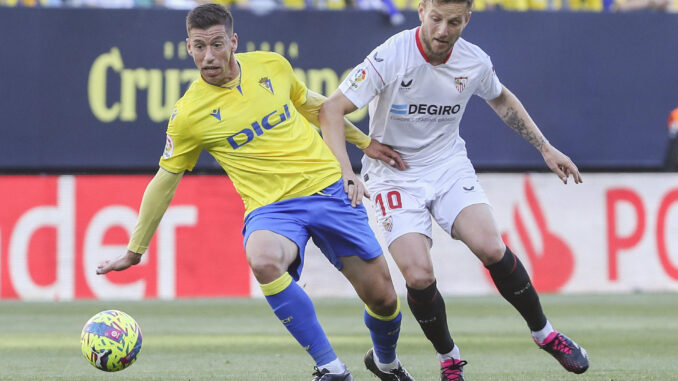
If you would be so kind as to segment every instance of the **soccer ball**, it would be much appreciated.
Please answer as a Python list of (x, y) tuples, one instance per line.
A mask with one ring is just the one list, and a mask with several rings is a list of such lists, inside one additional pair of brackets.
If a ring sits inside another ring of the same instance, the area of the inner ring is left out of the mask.
[(81, 333), (81, 350), (83, 355), (92, 365), (101, 370), (111, 372), (119, 371), (126, 368), (135, 362), (142, 346), (142, 335), (139, 325), (130, 315), (118, 310), (107, 310), (98, 313), (88, 320)]

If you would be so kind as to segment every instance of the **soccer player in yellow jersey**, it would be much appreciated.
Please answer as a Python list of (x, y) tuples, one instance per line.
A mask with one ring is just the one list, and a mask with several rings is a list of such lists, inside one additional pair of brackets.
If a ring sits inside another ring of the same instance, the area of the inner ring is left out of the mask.
[[(201, 74), (177, 103), (169, 121), (165, 151), (160, 161), (160, 169), (148, 186), (141, 204), (138, 223), (130, 240), (127, 253), (116, 259), (102, 263), (97, 269), (98, 274), (123, 270), (138, 263), (167, 207), (184, 172), (193, 168), (202, 150), (207, 150), (228, 173), (245, 204), (244, 246), (250, 266), (275, 314), (299, 343), (313, 358), (316, 364), (313, 380), (322, 381), (354, 380), (347, 367), (339, 360), (318, 321), (311, 300), (297, 283), (304, 261), (304, 249), (310, 237), (330, 261), (346, 276), (366, 305), (364, 319), (374, 345), (367, 353), (379, 366), (379, 377), (383, 380), (413, 380), (397, 359), (395, 351), (401, 319), (400, 305), (381, 249), (368, 224), (368, 219), (361, 200), (365, 190), (352, 172), (342, 174), (338, 161), (309, 121), (318, 124), (318, 111), (324, 98), (307, 90), (296, 78), (290, 65), (282, 56), (268, 52), (234, 54), (238, 42), (230, 12), (218, 4), (204, 4), (193, 9), (187, 16), (187, 48)], [(347, 139), (362, 148), (367, 154), (389, 162), (397, 167), (404, 165), (400, 157), (388, 148), (379, 147), (346, 120)], [(342, 160), (348, 160), (344, 147), (336, 152)]]

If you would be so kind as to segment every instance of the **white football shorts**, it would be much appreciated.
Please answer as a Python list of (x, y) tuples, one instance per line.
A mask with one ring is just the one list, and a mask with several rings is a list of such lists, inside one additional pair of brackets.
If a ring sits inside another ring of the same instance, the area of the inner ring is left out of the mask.
[(432, 216), (442, 229), (451, 235), (452, 226), (457, 216), (465, 207), (480, 203), (490, 204), (484, 192), (472, 167), (462, 168), (449, 166), (440, 168), (431, 168), (425, 175), (416, 177), (387, 175), (388, 173), (397, 174), (397, 172), (381, 171), (382, 177), (369, 172), (363, 172), (363, 178), (364, 182), (371, 195), (371, 200), (378, 223), (388, 246), (397, 238), (407, 233), (420, 233), (430, 238), (432, 243)]

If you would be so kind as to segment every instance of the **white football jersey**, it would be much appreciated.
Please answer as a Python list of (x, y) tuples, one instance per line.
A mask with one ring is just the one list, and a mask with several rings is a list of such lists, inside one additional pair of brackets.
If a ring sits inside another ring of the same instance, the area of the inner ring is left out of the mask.
[[(430, 65), (418, 38), (419, 28), (399, 32), (371, 52), (364, 61), (353, 70), (339, 88), (358, 109), (369, 103), (369, 136), (395, 149), (411, 167), (409, 174), (414, 175), (432, 165), (457, 163), (463, 166), (469, 166), (464, 140), (459, 136), (459, 124), (469, 99), (475, 94), (485, 99), (493, 99), (500, 95), (502, 86), (495, 73), (489, 56), (477, 46), (459, 38), (446, 62), (437, 66)], [(365, 156), (363, 160), (363, 172), (376, 171), (384, 175), (392, 170), (389, 166)]]

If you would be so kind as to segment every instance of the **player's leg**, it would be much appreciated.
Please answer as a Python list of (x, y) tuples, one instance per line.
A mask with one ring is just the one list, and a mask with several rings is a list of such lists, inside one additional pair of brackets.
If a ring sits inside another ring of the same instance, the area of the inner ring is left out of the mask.
[(430, 187), (426, 188), (425, 180), (401, 184), (397, 187), (390, 186), (391, 182), (382, 182), (374, 175), (368, 182), (377, 219), (392, 256), (406, 280), (409, 307), (425, 335), (431, 342), (436, 350), (441, 364), (441, 373), (452, 366), (454, 367), (444, 379), (463, 380), (461, 368), (462, 364), (459, 351), (451, 337), (447, 323), (445, 302), (438, 291), (429, 251), (431, 244), (432, 227), (431, 218), (427, 205), (427, 194)]
[(478, 257), (488, 270), (500, 294), (522, 315), (531, 331), (534, 339), (539, 346), (551, 354), (569, 371), (582, 374), (588, 367), (588, 358), (585, 350), (564, 335), (555, 331), (547, 320), (543, 312), (538, 295), (531, 282), (529, 275), (520, 260), (502, 241), (492, 210), (488, 204), (480, 203), (465, 207), (457, 216), (452, 227), (451, 235), (464, 242), (474, 254)]
[[(366, 357), (366, 364), (371, 371), (379, 377), (386, 380), (411, 380), (410, 376), (401, 365), (396, 356), (396, 348), (402, 316), (397, 296), (393, 287), (389, 271), (380, 246), (369, 225), (367, 214), (364, 206), (352, 207), (343, 188), (341, 181), (323, 190), (319, 195), (308, 197), (307, 208), (315, 213), (313, 221), (308, 227), (314, 242), (328, 259), (332, 263), (347, 277), (366, 306), (364, 314), (364, 321), (370, 332), (375, 350), (370, 350)], [(374, 367), (370, 368), (367, 361), (373, 361)]]
[(460, 350), (455, 344), (452, 338), (448, 327), (445, 302), (437, 287), (437, 284), (429, 251), (431, 245), (429, 236), (418, 233), (408, 233), (395, 239), (389, 246), (389, 250), (406, 281), (409, 307), (425, 335), (434, 346), (441, 364), (441, 380), (463, 380), (463, 367), (466, 362), (461, 360)]
[(373, 348), (368, 351), (365, 357), (365, 363), (368, 369), (383, 380), (413, 380), (397, 358), (396, 347), (399, 336), (402, 317), (399, 300), (394, 289), (386, 261), (383, 255), (366, 260), (356, 255), (341, 257), (342, 265), (342, 272), (351, 283), (359, 296), (365, 304), (364, 321), (370, 332), (373, 344)]
[(546, 324), (546, 318), (543, 313), (538, 296), (522, 263), (505, 245), (502, 240), (489, 205), (480, 203), (465, 207), (458, 215), (454, 222), (452, 229), (452, 236), (464, 242), (488, 269), (493, 280), (501, 295), (515, 307), (523, 317), (532, 331), (540, 331)]
[(430, 238), (420, 233), (409, 233), (395, 239), (388, 248), (406, 281), (408, 302), (410, 309), (415, 317), (424, 333), (439, 354), (447, 354), (453, 351), (455, 345), (451, 337), (448, 327), (444, 300), (439, 293), (429, 252)]
[(349, 381), (353, 379), (345, 365), (339, 360), (317, 318), (312, 301), (299, 285), (293, 280), (292, 273), (297, 279), (303, 264), (303, 251), (300, 252), (299, 247), (305, 247), (308, 237), (304, 228), (280, 218), (270, 219), (261, 210), (257, 214), (248, 216), (246, 222), (245, 245), (248, 261), (267, 301), (278, 318), (297, 341), (312, 357), (316, 364), (315, 381)]

